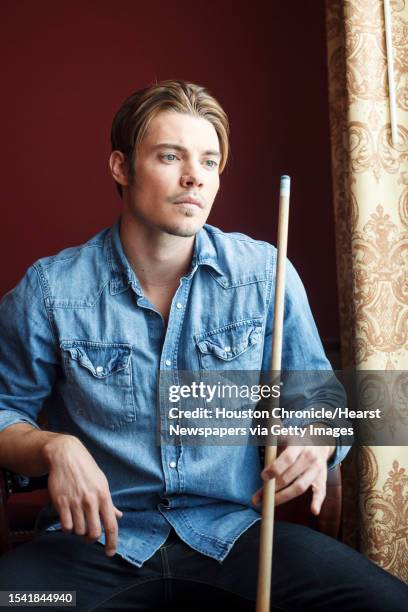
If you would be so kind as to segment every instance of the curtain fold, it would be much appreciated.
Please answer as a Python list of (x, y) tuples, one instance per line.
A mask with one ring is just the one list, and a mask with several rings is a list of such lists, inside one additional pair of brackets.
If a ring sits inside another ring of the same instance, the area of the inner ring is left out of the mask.
[[(376, 394), (390, 398), (387, 426), (395, 430), (408, 424), (408, 102), (408, 0), (391, 1), (393, 27), (394, 71), (397, 107), (398, 143), (393, 145), (391, 138), (383, 0), (326, 0), (326, 12), (332, 169), (336, 232), (336, 248), (343, 369), (353, 367), (362, 372), (371, 371)], [(362, 446), (355, 448), (343, 467), (344, 515), (343, 531), (345, 540), (384, 568), (408, 582), (408, 446)], [(386, 379), (380, 374), (385, 371), (394, 371), (396, 375)]]

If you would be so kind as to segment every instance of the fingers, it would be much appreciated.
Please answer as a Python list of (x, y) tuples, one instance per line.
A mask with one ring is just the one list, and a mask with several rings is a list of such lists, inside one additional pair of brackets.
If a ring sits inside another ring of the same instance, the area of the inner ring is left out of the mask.
[(71, 511), (73, 522), (73, 532), (78, 535), (85, 535), (87, 531), (86, 522), (83, 509), (81, 505), (75, 503), (71, 505)]
[(57, 438), (50, 455), (50, 467), (48, 481), (48, 487), (51, 499), (59, 514), (63, 531), (84, 536), (89, 541), (95, 541), (101, 537), (103, 524), (106, 534), (106, 554), (115, 555), (118, 536), (118, 525), (117, 520), (123, 516), (122, 512), (113, 505), (108, 480), (91, 455), (78, 439), (68, 436), (62, 436)]
[(286, 469), (286, 463), (278, 469), (276, 488), (278, 491), (290, 485), (295, 479), (301, 475), (308, 469), (317, 465), (318, 457), (314, 451), (314, 449), (305, 448), (297, 457), (293, 464)]
[(102, 530), (101, 525), (101, 519), (104, 526), (105, 534), (105, 551), (108, 556), (113, 556), (116, 552), (118, 536), (118, 528), (117, 519), (122, 517), (123, 513), (113, 505), (110, 495), (108, 498), (100, 500), (100, 503), (90, 503), (88, 507), (87, 518), (88, 529), (86, 534), (86, 538), (89, 542), (93, 542), (97, 540), (101, 537)]
[[(90, 542), (94, 542), (98, 540), (101, 536), (102, 531), (99, 510), (95, 505), (90, 505), (87, 514), (87, 521), (88, 529), (86, 535), (86, 539)], [(119, 509), (112, 505), (113, 508), (115, 519), (120, 518), (124, 515)], [(111, 500), (106, 503), (111, 505)]]
[[(310, 475), (307, 474), (296, 480), (291, 486), (276, 491), (275, 498), (275, 505), (277, 506), (304, 493), (310, 486), (312, 488), (313, 494), (311, 505), (311, 512), (317, 516), (320, 513), (321, 507), (326, 496), (326, 483), (325, 474), (320, 472), (316, 474), (313, 471)], [(253, 505), (257, 506), (261, 504), (263, 499), (263, 488), (259, 488), (253, 495), (251, 499)]]
[(313, 493), (311, 505), (311, 510), (314, 515), (319, 515), (323, 502), (326, 496), (326, 473), (320, 473), (317, 478), (315, 483), (312, 484), (312, 489)]
[(95, 542), (102, 536), (101, 518), (105, 529), (106, 539), (106, 554), (109, 556), (115, 555), (118, 536), (118, 528), (117, 519), (119, 519), (124, 515), (121, 511), (113, 505), (110, 498), (100, 503), (95, 495), (94, 499), (90, 497), (83, 501), (83, 506), (76, 504), (69, 505), (67, 500), (62, 497), (56, 505), (60, 519), (62, 531), (65, 533), (74, 533), (85, 537), (88, 542)]
[(56, 505), (59, 515), (61, 524), (61, 528), (64, 533), (71, 533), (73, 528), (73, 521), (71, 511), (66, 499), (65, 498), (61, 498)]
[(300, 476), (289, 486), (277, 492), (275, 498), (275, 505), (277, 506), (303, 494), (312, 484), (316, 476), (317, 469), (310, 469)]
[(118, 535), (118, 525), (114, 507), (112, 503), (113, 502), (105, 501), (101, 505), (100, 510), (100, 514), (105, 531), (105, 552), (107, 556), (113, 556), (116, 551)]
[(297, 446), (289, 446), (281, 453), (277, 459), (276, 459), (269, 465), (264, 468), (260, 476), (265, 480), (275, 477), (280, 478), (286, 471), (292, 467), (298, 457), (302, 452), (304, 448)]
[(285, 449), (278, 458), (273, 461), (269, 466), (265, 467), (260, 476), (265, 480), (275, 477), (277, 480), (277, 490), (278, 490), (290, 485), (293, 481), (307, 470), (316, 467), (327, 472), (327, 447), (306, 446), (302, 447), (298, 446), (293, 446)]
[[(326, 447), (304, 446), (306, 447), (289, 446), (268, 466), (262, 471), (261, 476), (265, 481), (276, 477), (276, 488), (275, 505), (279, 505), (304, 493), (308, 488), (312, 486), (313, 494), (311, 505), (311, 510), (315, 515), (319, 513), (326, 494), (327, 464)], [(253, 503), (260, 503), (262, 496), (260, 489), (253, 495)]]
[(96, 503), (89, 503), (88, 505), (86, 514), (87, 526), (86, 538), (88, 542), (95, 542), (100, 538), (101, 534), (101, 523), (98, 508)]

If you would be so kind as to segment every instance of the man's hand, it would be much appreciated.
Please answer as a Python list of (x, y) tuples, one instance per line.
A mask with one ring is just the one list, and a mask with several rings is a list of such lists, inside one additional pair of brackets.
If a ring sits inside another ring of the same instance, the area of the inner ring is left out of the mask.
[[(276, 477), (276, 485), (275, 506), (279, 505), (302, 494), (311, 486), (313, 493), (311, 505), (312, 514), (318, 515), (326, 495), (327, 462), (334, 451), (334, 446), (287, 446), (283, 452), (268, 466), (262, 471), (261, 476), (265, 481)], [(256, 506), (262, 501), (262, 487), (252, 496), (252, 501)]]
[(75, 437), (68, 435), (59, 435), (52, 438), (44, 447), (44, 453), (49, 469), (48, 487), (51, 499), (59, 515), (63, 532), (83, 535), (90, 543), (95, 541), (101, 536), (101, 520), (105, 530), (106, 540), (105, 551), (107, 556), (113, 556), (116, 551), (118, 532), (118, 526), (117, 519), (122, 516), (122, 512), (113, 505), (107, 479), (83, 444)]

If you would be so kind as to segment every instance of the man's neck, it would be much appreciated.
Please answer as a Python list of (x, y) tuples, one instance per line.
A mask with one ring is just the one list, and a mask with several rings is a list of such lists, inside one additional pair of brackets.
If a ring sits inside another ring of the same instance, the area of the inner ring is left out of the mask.
[(162, 288), (176, 289), (180, 279), (183, 275), (187, 274), (190, 268), (194, 247), (194, 237), (182, 237), (166, 234), (141, 224), (125, 215), (121, 223), (120, 235), (125, 254), (142, 287), (146, 291)]

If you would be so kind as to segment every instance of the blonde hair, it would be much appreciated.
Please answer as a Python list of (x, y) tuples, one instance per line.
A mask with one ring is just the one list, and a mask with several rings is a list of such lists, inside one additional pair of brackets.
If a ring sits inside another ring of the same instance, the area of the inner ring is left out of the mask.
[[(133, 175), (134, 161), (139, 146), (146, 133), (150, 123), (159, 112), (169, 110), (206, 119), (213, 125), (218, 137), (221, 156), (219, 170), (220, 174), (226, 166), (229, 149), (229, 125), (227, 116), (218, 101), (202, 86), (179, 80), (166, 80), (135, 92), (125, 100), (114, 117), (111, 132), (111, 138), (112, 150), (118, 150), (123, 153), (127, 162), (129, 174)], [(122, 187), (117, 183), (116, 185), (120, 195), (122, 195)]]

